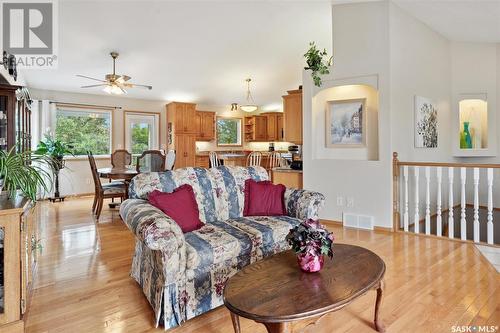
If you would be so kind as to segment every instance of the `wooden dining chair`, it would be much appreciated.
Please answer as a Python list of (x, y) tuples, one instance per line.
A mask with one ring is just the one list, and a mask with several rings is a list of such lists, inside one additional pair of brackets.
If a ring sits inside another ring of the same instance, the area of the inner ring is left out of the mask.
[(174, 150), (169, 150), (166, 155), (165, 169), (168, 170), (173, 170), (175, 165), (176, 157), (176, 151)]
[(209, 158), (210, 166), (211, 168), (220, 166), (220, 161), (216, 152), (214, 151), (210, 151), (209, 154)]
[(118, 149), (113, 152), (111, 156), (111, 163), (113, 167), (120, 168), (124, 168), (132, 163), (132, 154), (127, 151), (128, 150), (122, 149)]
[(269, 155), (268, 164), (268, 169), (271, 170), (276, 167), (280, 167), (283, 165), (282, 160), (281, 153), (277, 152), (273, 152)]
[(247, 166), (261, 166), (262, 154), (259, 152), (253, 152), (249, 154), (247, 158)]
[(161, 172), (165, 170), (165, 161), (166, 157), (161, 151), (157, 150), (146, 150), (137, 158), (137, 162), (136, 167), (137, 172)]
[(115, 181), (108, 183), (102, 184), (98, 173), (96, 164), (92, 153), (89, 150), (87, 153), (94, 182), (95, 187), (95, 191), (94, 200), (92, 207), (92, 211), (96, 216), (97, 221), (100, 216), (102, 210), (103, 204), (104, 199), (111, 198), (120, 198), (122, 202), (126, 195), (126, 191), (124, 182), (119, 181)]

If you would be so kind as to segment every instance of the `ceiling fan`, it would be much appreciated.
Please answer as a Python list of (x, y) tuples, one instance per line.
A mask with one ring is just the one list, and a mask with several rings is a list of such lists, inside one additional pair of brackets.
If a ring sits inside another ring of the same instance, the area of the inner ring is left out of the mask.
[(96, 81), (101, 82), (100, 84), (88, 85), (80, 87), (83, 88), (104, 87), (103, 91), (110, 94), (123, 94), (127, 93), (126, 88), (132, 88), (136, 87), (145, 88), (151, 90), (153, 86), (147, 85), (137, 84), (129, 82), (132, 77), (125, 75), (117, 75), (115, 71), (115, 67), (116, 58), (120, 55), (116, 52), (111, 52), (110, 54), (113, 60), (113, 74), (106, 74), (104, 80), (91, 77), (83, 75), (76, 75), (76, 76)]

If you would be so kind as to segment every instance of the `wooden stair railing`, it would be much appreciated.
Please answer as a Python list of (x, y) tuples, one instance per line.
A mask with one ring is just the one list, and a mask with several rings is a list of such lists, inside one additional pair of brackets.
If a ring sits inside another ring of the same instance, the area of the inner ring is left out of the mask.
[[(457, 206), (454, 201), (455, 181), (455, 169), (460, 173), (456, 174), (460, 180), (460, 202), (458, 206), (460, 210), (460, 221), (457, 225), (460, 229), (460, 240), (467, 241), (467, 227), (468, 223), (467, 216), (467, 187), (467, 169), (472, 170), (473, 192), (473, 212), (472, 217), (473, 229), (471, 241), (480, 243), (479, 199), (480, 179), (480, 170), (486, 170), (486, 186), (487, 200), (486, 211), (486, 240), (486, 244), (494, 244), (493, 203), (493, 191), (494, 169), (500, 169), (500, 164), (454, 163), (428, 162), (403, 162), (398, 160), (398, 152), (393, 152), (393, 227), (395, 231), (411, 232), (409, 227), (413, 226), (413, 232), (431, 235), (431, 219), (431, 180), (436, 182), (432, 184), (435, 189), (436, 199), (432, 204), (437, 211), (432, 215), (435, 219), (436, 226), (435, 231), (435, 236), (454, 238), (455, 231), (454, 210)], [(425, 206), (423, 210), (424, 218), (420, 220), (420, 203), (421, 191), (419, 187), (423, 183), (425, 190)], [(448, 195), (447, 208), (443, 211), (443, 200), (442, 189), (443, 185), (448, 187)], [(409, 201), (410, 193), (414, 194), (412, 207)], [(445, 212), (448, 216), (447, 220), (442, 219)], [(411, 193), (409, 183), (414, 185)], [(410, 209), (414, 210), (411, 218)], [(420, 223), (424, 223), (421, 231)]]

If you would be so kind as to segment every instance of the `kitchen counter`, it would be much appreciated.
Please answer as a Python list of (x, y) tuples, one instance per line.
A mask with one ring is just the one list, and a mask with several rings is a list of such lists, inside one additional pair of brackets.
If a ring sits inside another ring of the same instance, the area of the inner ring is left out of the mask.
[(289, 168), (278, 167), (272, 169), (272, 182), (275, 184), (283, 184), (288, 188), (292, 188), (303, 189), (303, 170), (296, 170)]
[(273, 168), (272, 171), (275, 172), (292, 173), (303, 173), (303, 171), (302, 170), (298, 170), (292, 169), (288, 167), (276, 167), (278, 168)]

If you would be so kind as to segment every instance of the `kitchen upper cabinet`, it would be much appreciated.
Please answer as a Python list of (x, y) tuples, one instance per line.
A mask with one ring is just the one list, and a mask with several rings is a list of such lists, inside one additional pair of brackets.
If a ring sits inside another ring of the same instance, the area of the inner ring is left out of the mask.
[(197, 130), (196, 141), (211, 141), (215, 139), (215, 112), (196, 111), (196, 126)]
[(244, 124), (245, 128), (245, 141), (249, 142), (254, 141), (267, 141), (267, 117), (261, 115), (255, 116), (245, 117), (245, 122)]
[(288, 95), (283, 96), (284, 124), (283, 128), (284, 132), (284, 139), (285, 141), (297, 144), (302, 144), (302, 90), (300, 89), (298, 90), (294, 90), (288, 91)]
[(270, 141), (276, 141), (278, 137), (277, 134), (277, 115), (275, 114), (266, 114), (267, 120), (267, 139)]
[(264, 113), (260, 115), (265, 115), (267, 119), (267, 140), (270, 141), (283, 141), (283, 113), (279, 112), (272, 112), (268, 113)]
[(167, 106), (167, 114), (168, 122), (172, 124), (172, 129), (174, 133), (178, 134), (182, 133), (197, 134), (197, 120), (196, 105), (192, 103), (171, 102)]
[(260, 116), (256, 116), (255, 122), (256, 136), (256, 141), (266, 141), (267, 139), (267, 117)]
[(279, 114), (276, 118), (277, 118), (277, 141), (284, 141), (284, 129), (283, 125), (284, 119), (283, 114)]

